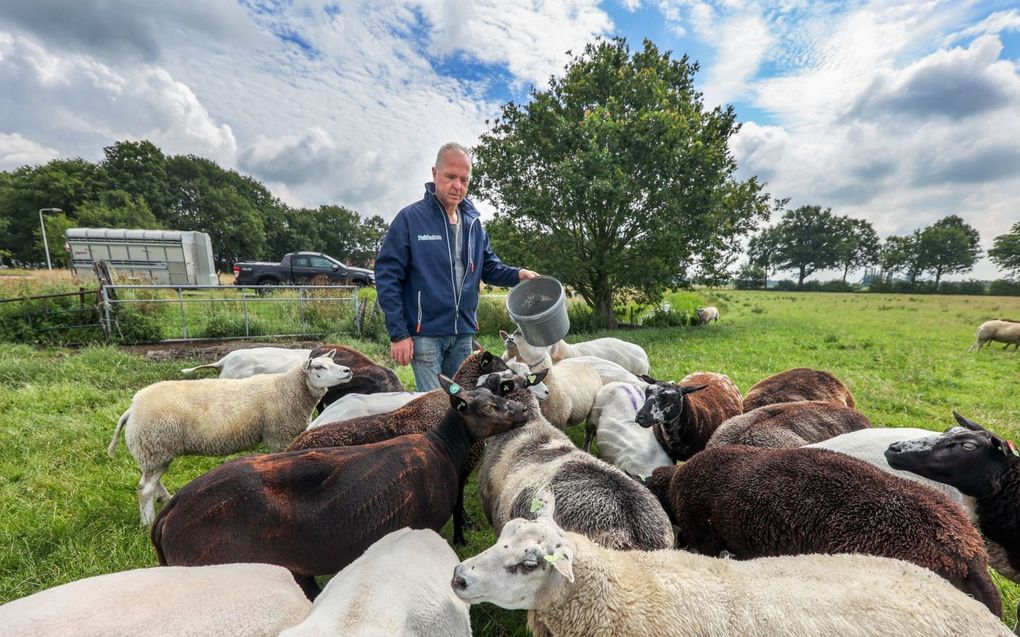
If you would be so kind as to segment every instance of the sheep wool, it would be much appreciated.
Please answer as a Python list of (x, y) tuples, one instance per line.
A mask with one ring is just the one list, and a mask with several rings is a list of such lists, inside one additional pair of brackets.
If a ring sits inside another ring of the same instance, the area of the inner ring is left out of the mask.
[(822, 401), (800, 401), (767, 405), (733, 417), (721, 424), (706, 444), (706, 448), (737, 444), (773, 448), (789, 448), (798, 447), (828, 439), (849, 432), (870, 428), (871, 423), (864, 415), (854, 409)]
[(743, 410), (747, 412), (769, 404), (799, 401), (824, 401), (854, 409), (856, 403), (852, 394), (845, 384), (829, 372), (804, 368), (793, 368), (770, 376), (758, 382), (748, 391), (743, 400)]

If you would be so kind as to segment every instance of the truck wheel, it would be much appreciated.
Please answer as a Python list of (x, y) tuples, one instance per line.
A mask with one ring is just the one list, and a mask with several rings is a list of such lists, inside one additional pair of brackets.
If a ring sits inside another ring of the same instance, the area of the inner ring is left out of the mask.
[[(272, 278), (262, 278), (257, 281), (257, 285), (264, 286), (275, 286), (279, 284), (279, 282)], [(262, 295), (266, 294), (271, 293), (271, 290), (261, 288), (257, 288), (257, 294)]]

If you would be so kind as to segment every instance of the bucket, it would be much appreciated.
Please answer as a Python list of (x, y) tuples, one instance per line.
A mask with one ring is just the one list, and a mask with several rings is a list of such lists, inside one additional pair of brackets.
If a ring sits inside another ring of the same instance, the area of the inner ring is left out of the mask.
[(567, 335), (570, 325), (565, 303), (566, 299), (564, 288), (558, 280), (549, 276), (540, 276), (522, 282), (512, 288), (507, 298), (507, 309), (510, 317), (518, 326), (525, 340), (530, 344), (542, 347), (553, 345)]

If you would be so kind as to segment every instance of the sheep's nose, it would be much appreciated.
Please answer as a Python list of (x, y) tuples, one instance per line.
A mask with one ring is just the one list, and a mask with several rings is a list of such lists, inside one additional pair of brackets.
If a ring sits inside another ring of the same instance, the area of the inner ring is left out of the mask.
[(462, 569), (461, 565), (455, 566), (455, 568), (451, 584), (454, 590), (465, 590), (467, 586), (467, 582), (462, 575)]

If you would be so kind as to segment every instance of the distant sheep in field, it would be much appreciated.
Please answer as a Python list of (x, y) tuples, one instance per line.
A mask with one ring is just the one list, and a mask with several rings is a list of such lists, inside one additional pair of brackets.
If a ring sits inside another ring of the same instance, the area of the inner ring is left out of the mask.
[(938, 491), (880, 470), (870, 464), (845, 455), (821, 449), (766, 449), (736, 445), (705, 450), (681, 466), (657, 468), (647, 482), (678, 528), (678, 544), (707, 555), (717, 555), (726, 550), (740, 559), (815, 553), (863, 553), (906, 560), (932, 570), (983, 603), (997, 616), (1001, 615), (1001, 599), (988, 571), (988, 557), (981, 537), (962, 509)]
[(720, 315), (719, 309), (713, 306), (707, 306), (709, 307), (697, 308), (695, 311), (700, 325), (706, 325), (712, 321), (718, 322)]
[(706, 448), (738, 444), (767, 448), (792, 448), (822, 441), (849, 432), (870, 428), (871, 423), (864, 415), (854, 409), (821, 401), (799, 401), (767, 405), (731, 418), (720, 425), (706, 444)]
[(1004, 350), (1012, 344), (1020, 349), (1020, 323), (1006, 320), (992, 320), (984, 322), (977, 331), (976, 341), (969, 347), (967, 351), (979, 351), (986, 343), (995, 342), (1000, 342), (1005, 343)]
[(770, 376), (758, 382), (744, 395), (743, 406), (745, 413), (769, 404), (799, 401), (824, 401), (853, 408), (856, 404), (853, 396), (845, 384), (829, 372), (804, 368), (793, 368)]
[(122, 427), (129, 451), (138, 463), (142, 474), (138, 489), (141, 525), (152, 524), (155, 499), (168, 500), (170, 496), (160, 479), (175, 458), (184, 455), (225, 455), (251, 449), (261, 441), (272, 451), (281, 451), (306, 428), (310, 415), (329, 387), (348, 382), (353, 377), (350, 369), (337, 363), (327, 354), (295, 365), (290, 371), (280, 374), (264, 374), (242, 379), (208, 379), (157, 382), (135, 393), (130, 407), (119, 419), (107, 452), (113, 458)]
[(276, 347), (257, 347), (245, 349), (239, 349), (230, 352), (215, 362), (181, 370), (181, 374), (189, 374), (202, 369), (216, 369), (219, 373), (218, 377), (228, 379), (241, 379), (260, 374), (273, 373), (282, 373), (294, 367), (297, 363), (309, 358), (310, 349), (291, 349)]
[(736, 386), (726, 375), (709, 372), (696, 372), (686, 376), (678, 383), (657, 380), (647, 375), (640, 377), (650, 384), (645, 390), (646, 400), (636, 416), (637, 425), (647, 428), (651, 427), (658, 442), (673, 460), (686, 460), (703, 449), (718, 427), (727, 420), (742, 413), (743, 409), (740, 393)]
[(6, 637), (102, 637), (119, 636), (146, 637), (194, 636), (213, 637), (275, 637), (284, 629), (294, 625), (305, 618), (311, 605), (288, 571), (274, 564), (238, 563), (195, 567), (163, 567), (143, 568), (85, 578), (45, 590), (0, 606), (0, 631)]

